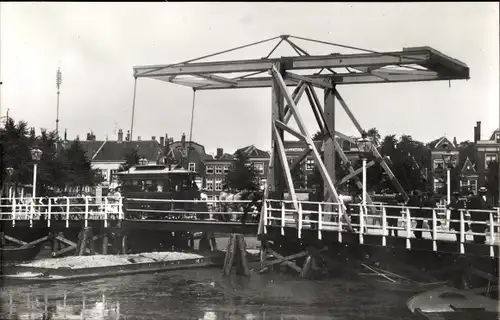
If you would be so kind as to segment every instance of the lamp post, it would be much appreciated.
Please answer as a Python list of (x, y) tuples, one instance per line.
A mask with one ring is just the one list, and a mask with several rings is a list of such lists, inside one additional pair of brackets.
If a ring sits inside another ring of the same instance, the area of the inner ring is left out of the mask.
[(454, 167), (452, 159), (454, 154), (450, 152), (449, 152), (442, 154), (443, 161), (446, 167), (447, 177), (447, 204), (450, 204), (451, 200), (451, 188), (450, 184), (451, 180), (451, 169)]
[(62, 74), (60, 70), (60, 68), (58, 68), (56, 72), (56, 81), (57, 95), (56, 114), (56, 131), (57, 139), (59, 139), (59, 103), (60, 89), (62, 82)]
[(33, 189), (32, 196), (34, 200), (36, 196), (37, 171), (37, 169), (38, 163), (41, 159), (43, 152), (38, 148), (32, 148), (31, 151), (31, 155), (33, 162), (34, 160), (33, 180)]
[[(451, 170), (454, 166), (453, 165), (452, 157), (453, 159), (454, 154), (450, 152), (445, 152), (442, 156), (445, 167), (446, 165), (447, 180), (446, 185), (447, 183), (447, 207), (451, 202)], [(450, 211), (448, 208), (446, 211), (446, 221), (449, 221), (450, 217)]]
[(148, 161), (145, 157), (141, 157), (138, 162), (139, 162), (140, 167), (141, 166), (145, 166), (148, 165)]
[(372, 142), (370, 138), (365, 134), (363, 134), (361, 138), (357, 140), (358, 149), (360, 152), (360, 156), (362, 160), (362, 202), (363, 206), (366, 206), (366, 195), (367, 191), (366, 184), (366, 169), (367, 159), (369, 156), (372, 149)]

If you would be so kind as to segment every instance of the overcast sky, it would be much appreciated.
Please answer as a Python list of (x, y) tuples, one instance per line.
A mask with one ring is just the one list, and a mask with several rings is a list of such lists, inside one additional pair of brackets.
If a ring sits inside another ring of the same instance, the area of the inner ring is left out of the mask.
[[(473, 126), (481, 120), (484, 139), (499, 125), (499, 4), (493, 2), (481, 4), (401, 3), (391, 4), (355, 3), (142, 3), (3, 3), (1, 7), (1, 116), (9, 109), (11, 117), (28, 121), (33, 127), (55, 129), (56, 107), (55, 72), (60, 65), (63, 75), (60, 105), (60, 132), (67, 128), (70, 139), (93, 130), (98, 139), (115, 139), (118, 128), (128, 130), (130, 126), (133, 89), (132, 66), (174, 63), (282, 34), (301, 36), (382, 51), (400, 50), (404, 47), (430, 46), (467, 64), (472, 78), (468, 81), (437, 82), (341, 86), (339, 90), (364, 128), (377, 127), (381, 134), (409, 134), (422, 141), (429, 141), (444, 135), (460, 140), (473, 140)], [(193, 134), (193, 140), (205, 145), (209, 153), (222, 146), (228, 151), (250, 144), (266, 149), (270, 149), (270, 88), (197, 92)], [(145, 139), (167, 133), (177, 140), (183, 132), (189, 135), (192, 89), (173, 84), (147, 79), (138, 79), (134, 136)], [(268, 54), (274, 42), (222, 56), (220, 60), (260, 58)], [(328, 54), (341, 51), (333, 47), (308, 43), (299, 40), (295, 42), (313, 54)], [(352, 135), (357, 131), (339, 106), (336, 126), (337, 130)], [(313, 115), (305, 113), (310, 133), (316, 132)], [(294, 51), (284, 46), (276, 55), (293, 55)], [(298, 105), (305, 110), (306, 103)]]

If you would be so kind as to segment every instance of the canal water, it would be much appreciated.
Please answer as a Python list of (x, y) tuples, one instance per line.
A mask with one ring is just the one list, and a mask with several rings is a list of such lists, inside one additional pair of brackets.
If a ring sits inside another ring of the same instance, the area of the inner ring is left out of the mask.
[(171, 271), (155, 274), (126, 276), (86, 281), (69, 281), (48, 284), (16, 285), (4, 283), (0, 296), (1, 301), (0, 314), (1, 319), (133, 319), (218, 319), (329, 319), (344, 320), (367, 319), (377, 320), (406, 319), (414, 319), (404, 305), (412, 293), (387, 284), (371, 285), (360, 279), (349, 279), (344, 276), (338, 278), (325, 280), (314, 280), (300, 279), (296, 275), (277, 273), (259, 274), (254, 271), (250, 277), (235, 276), (222, 277), (220, 269), (215, 268)]

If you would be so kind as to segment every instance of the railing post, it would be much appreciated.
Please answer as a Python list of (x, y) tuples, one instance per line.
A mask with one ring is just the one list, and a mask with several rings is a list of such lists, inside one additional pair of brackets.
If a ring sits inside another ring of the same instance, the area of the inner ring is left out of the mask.
[(104, 200), (105, 200), (104, 209), (104, 228), (107, 228), (107, 223), (108, 215), (109, 203), (107, 195)]
[(337, 211), (338, 217), (338, 242), (341, 243), (342, 243), (342, 230), (343, 226), (342, 219), (342, 203), (339, 203), (338, 206), (338, 213)]
[(30, 223), (30, 228), (34, 227), (33, 226), (33, 221), (34, 209), (35, 199), (33, 199), (35, 198), (31, 199), (30, 206), (30, 212), (29, 216), (30, 218), (29, 217)]
[(285, 222), (285, 205), (283, 201), (281, 201), (281, 235), (284, 236), (285, 234), (284, 230)]
[(12, 202), (12, 212), (11, 216), (12, 220), (12, 226), (15, 227), (16, 219), (17, 212), (16, 211), (16, 199), (17, 198), (13, 197)]
[(382, 205), (382, 246), (386, 246), (386, 239), (387, 227), (386, 210), (385, 206)]
[(48, 200), (48, 205), (47, 210), (48, 208), (47, 217), (47, 226), (50, 227), (51, 223), (51, 218), (52, 202), (52, 198), (49, 197)]
[(437, 251), (437, 229), (436, 231), (437, 225), (437, 220), (436, 222), (437, 217), (435, 209), (432, 209), (432, 234), (431, 234), (433, 242), (433, 251)]
[(364, 243), (364, 236), (363, 238), (364, 230), (364, 211), (365, 207), (364, 205), (360, 205), (359, 208), (359, 243), (362, 244)]
[(119, 220), (123, 220), (124, 219), (123, 202), (123, 197), (121, 197), (119, 198), (118, 211), (118, 216)]
[(406, 247), (408, 250), (411, 249), (411, 243), (410, 239), (411, 235), (411, 221), (410, 210), (408, 207), (406, 210), (406, 231), (407, 235), (406, 240)]
[(302, 206), (301, 202), (298, 202), (298, 224), (297, 222), (298, 230), (298, 238), (300, 239), (302, 234), (301, 233), (303, 222), (303, 215)]
[(465, 254), (465, 245), (464, 247), (465, 239), (465, 232), (464, 234), (465, 228), (464, 214), (463, 210), (458, 211), (460, 212), (460, 254)]
[(88, 227), (88, 217), (89, 211), (88, 213), (89, 208), (88, 197), (85, 196), (85, 215), (84, 213), (85, 224), (84, 222), (85, 227)]
[(322, 231), (323, 225), (322, 221), (323, 219), (322, 204), (320, 203), (318, 203), (318, 226), (317, 224), (318, 230), (318, 239), (321, 240), (322, 238)]
[(490, 239), (490, 257), (495, 257), (494, 246), (495, 242), (494, 223), (493, 211), (489, 211), (489, 221)]
[(69, 197), (65, 197), (66, 199), (66, 228), (70, 227), (69, 226), (70, 212), (70, 201)]
[(266, 199), (263, 199), (263, 211), (262, 209), (263, 218), (262, 216), (263, 222), (263, 228), (264, 234), (267, 234), (267, 230), (268, 216), (268, 211), (267, 206), (268, 204)]

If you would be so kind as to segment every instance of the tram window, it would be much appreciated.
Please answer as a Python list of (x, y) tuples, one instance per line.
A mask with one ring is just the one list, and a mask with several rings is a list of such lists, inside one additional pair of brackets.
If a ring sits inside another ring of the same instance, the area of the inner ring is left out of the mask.
[(137, 180), (132, 180), (132, 185), (134, 186), (138, 186), (139, 185), (139, 181)]
[(159, 192), (163, 192), (163, 186), (164, 188), (163, 181), (161, 180), (157, 180), (156, 185), (156, 191)]

